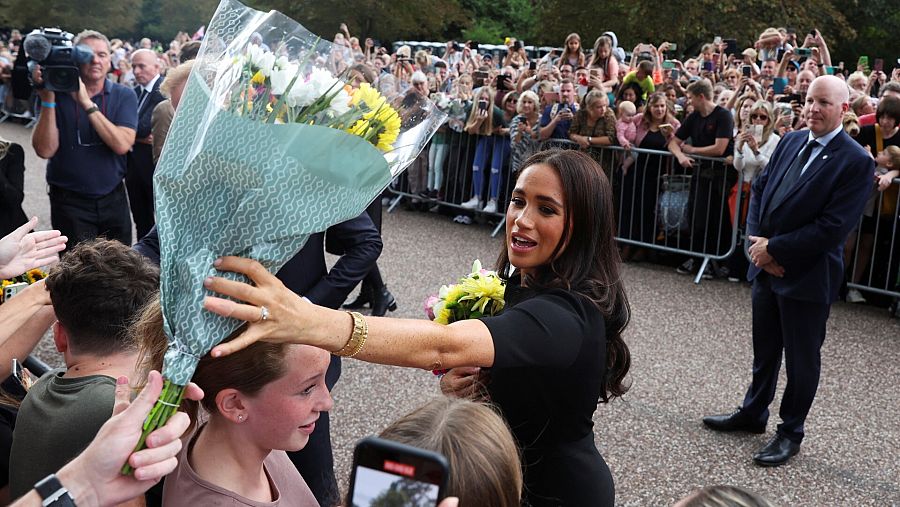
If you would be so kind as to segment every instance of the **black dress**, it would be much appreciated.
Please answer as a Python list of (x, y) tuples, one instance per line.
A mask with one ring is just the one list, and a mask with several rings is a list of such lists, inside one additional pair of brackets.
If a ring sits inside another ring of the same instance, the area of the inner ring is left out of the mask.
[(599, 310), (586, 298), (574, 293), (558, 289), (536, 292), (520, 287), (517, 279), (511, 279), (506, 292), (507, 309), (499, 316), (483, 319), (491, 333), (496, 350), (488, 388), (491, 398), (507, 421), (523, 453), (524, 501), (533, 506), (612, 506), (614, 502), (614, 485), (610, 471), (595, 445), (592, 419), (602, 392), (602, 381), (606, 373), (606, 342), (604, 320)]

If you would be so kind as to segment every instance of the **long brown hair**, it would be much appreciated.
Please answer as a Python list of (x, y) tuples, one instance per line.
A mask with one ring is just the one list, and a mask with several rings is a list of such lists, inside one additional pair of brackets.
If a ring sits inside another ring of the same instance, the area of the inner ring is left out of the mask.
[(479, 127), (477, 134), (479, 135), (488, 136), (493, 134), (494, 100), (495, 92), (492, 88), (485, 86), (480, 89), (478, 93), (474, 98), (468, 120), (466, 125), (466, 129), (475, 125), (478, 113), (478, 102), (481, 100), (487, 100), (488, 103), (487, 116)]
[[(201, 358), (191, 380), (199, 386), (204, 392), (203, 400), (199, 403), (188, 400), (182, 401), (182, 408), (191, 418), (192, 426), (196, 423), (200, 405), (210, 414), (217, 414), (216, 395), (225, 388), (232, 388), (251, 396), (259, 392), (264, 386), (281, 378), (288, 370), (284, 359), (287, 345), (262, 342), (255, 342), (246, 348), (227, 356), (213, 359), (209, 353)], [(150, 370), (161, 371), (165, 353), (168, 347), (168, 341), (163, 331), (163, 317), (158, 297), (145, 307), (136, 323), (131, 329), (132, 338), (138, 346), (138, 352), (136, 388), (141, 388), (145, 383)], [(246, 323), (222, 341), (228, 342), (240, 334), (246, 329)]]
[(445, 456), (450, 466), (447, 495), (459, 497), (461, 505), (504, 507), (518, 507), (521, 503), (522, 485), (523, 481), (518, 448), (504, 419), (486, 405), (467, 400), (442, 396), (433, 400), (389, 425), (379, 437), (437, 452)]
[(647, 128), (655, 122), (652, 114), (651, 107), (654, 103), (661, 100), (665, 102), (667, 107), (666, 112), (666, 117), (659, 124), (666, 123), (673, 124), (676, 120), (676, 119), (673, 113), (673, 105), (668, 100), (664, 92), (655, 92), (648, 97), (642, 117), (641, 121)]
[[(549, 150), (534, 154), (523, 163), (522, 168), (538, 164), (546, 164), (557, 171), (561, 179), (566, 203), (565, 220), (571, 227), (566, 227), (549, 263), (525, 280), (528, 286), (539, 289), (559, 288), (577, 293), (589, 299), (604, 317), (607, 347), (607, 369), (601, 396), (601, 402), (608, 402), (610, 398), (623, 395), (629, 388), (623, 381), (630, 367), (630, 351), (621, 336), (630, 319), (630, 309), (620, 271), (621, 260), (615, 242), (615, 222), (612, 187), (599, 164), (586, 154), (576, 150)], [(511, 266), (505, 244), (498, 259), (497, 268), (499, 273), (509, 274)]]

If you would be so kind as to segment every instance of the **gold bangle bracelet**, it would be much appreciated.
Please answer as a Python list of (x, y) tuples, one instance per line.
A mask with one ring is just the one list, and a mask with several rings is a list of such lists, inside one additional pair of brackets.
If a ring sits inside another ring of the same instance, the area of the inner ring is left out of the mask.
[(363, 316), (357, 312), (346, 312), (353, 318), (353, 330), (345, 345), (339, 350), (332, 353), (335, 355), (345, 357), (353, 357), (361, 351), (366, 341), (368, 333), (368, 327), (367, 322)]

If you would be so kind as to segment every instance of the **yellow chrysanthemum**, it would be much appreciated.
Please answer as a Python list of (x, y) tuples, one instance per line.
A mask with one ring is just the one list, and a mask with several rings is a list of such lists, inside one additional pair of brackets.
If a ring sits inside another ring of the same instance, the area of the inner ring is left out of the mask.
[(383, 151), (390, 151), (400, 132), (401, 122), (399, 115), (395, 109), (389, 105), (381, 94), (367, 83), (363, 83), (353, 94), (350, 102), (351, 106), (357, 107), (361, 104), (365, 105), (368, 110), (359, 121), (346, 130), (352, 134), (364, 138)]
[(262, 72), (261, 70), (255, 73), (251, 79), (251, 83), (257, 85), (261, 85), (265, 83), (265, 76)]
[(434, 322), (444, 325), (448, 325), (450, 323), (450, 319), (452, 315), (452, 311), (448, 309), (444, 308), (439, 311), (435, 316)]
[(0, 288), (2, 288), (12, 284), (14, 283), (10, 280), (4, 279), (0, 284)]
[[(477, 311), (484, 314), (494, 314), (504, 307), (504, 299), (505, 287), (502, 281), (498, 278), (494, 276), (489, 276), (481, 275), (476, 277), (467, 277), (460, 282), (459, 288), (467, 294), (459, 300), (462, 301), (475, 301), (471, 311)], [(492, 308), (487, 308), (490, 303)]]

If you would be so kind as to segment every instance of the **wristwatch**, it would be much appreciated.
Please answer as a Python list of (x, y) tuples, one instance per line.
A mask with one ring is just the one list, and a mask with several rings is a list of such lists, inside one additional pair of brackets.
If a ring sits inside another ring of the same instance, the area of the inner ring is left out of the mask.
[(34, 489), (38, 492), (42, 499), (42, 506), (47, 507), (51, 506), (56, 507), (75, 507), (74, 499), (69, 492), (59, 481), (55, 474), (51, 474), (35, 484)]
[(588, 144), (591, 145), (592, 143), (592, 137), (590, 136), (588, 136), (587, 139)]
[(98, 107), (95, 105), (85, 110), (87, 116), (99, 111), (99, 107)]

